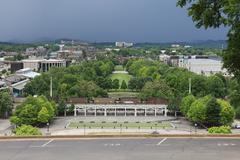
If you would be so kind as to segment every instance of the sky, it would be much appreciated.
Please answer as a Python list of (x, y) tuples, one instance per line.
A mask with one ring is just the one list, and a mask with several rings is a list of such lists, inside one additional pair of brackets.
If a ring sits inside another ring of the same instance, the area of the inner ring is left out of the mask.
[(221, 40), (226, 39), (227, 28), (204, 30), (206, 29), (196, 29), (190, 17), (187, 16), (186, 9), (176, 7), (177, 0), (0, 0), (0, 41), (34, 41), (46, 39), (59, 39), (64, 38), (75, 39), (94, 42), (112, 42), (116, 41), (139, 42), (162, 42), (208, 40)]

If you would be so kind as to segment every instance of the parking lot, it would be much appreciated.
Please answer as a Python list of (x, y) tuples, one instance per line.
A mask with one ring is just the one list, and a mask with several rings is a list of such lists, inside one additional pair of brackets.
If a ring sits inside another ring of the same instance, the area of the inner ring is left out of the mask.
[(171, 159), (178, 160), (239, 160), (239, 155), (240, 139), (204, 138), (197, 139), (191, 138), (148, 138), (126, 139), (121, 139), (89, 139), (79, 140), (75, 139), (71, 140), (58, 140), (54, 139), (42, 140), (7, 141), (0, 141), (0, 151), (1, 159), (6, 160), (67, 160), (65, 159), (72, 160), (109, 160), (107, 159), (116, 160), (158, 160), (160, 159), (167, 160)]

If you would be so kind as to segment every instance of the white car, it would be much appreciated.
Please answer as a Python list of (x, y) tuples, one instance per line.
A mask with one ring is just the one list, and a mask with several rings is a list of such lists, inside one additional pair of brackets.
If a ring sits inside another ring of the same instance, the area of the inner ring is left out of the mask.
[(240, 124), (236, 124), (235, 127), (236, 129), (240, 129)]

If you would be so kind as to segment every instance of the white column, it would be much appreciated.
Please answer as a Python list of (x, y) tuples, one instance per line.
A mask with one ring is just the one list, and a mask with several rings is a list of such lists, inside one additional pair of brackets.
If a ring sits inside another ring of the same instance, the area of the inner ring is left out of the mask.
[(104, 116), (107, 116), (107, 108), (104, 108)]
[(117, 116), (117, 108), (115, 108), (115, 116)]
[(77, 114), (77, 110), (78, 109), (74, 108), (74, 115), (76, 118)]
[(167, 117), (167, 107), (166, 105), (164, 109), (165, 113), (164, 116)]
[(125, 118), (127, 115), (127, 108), (125, 106)]
[(147, 115), (147, 109), (145, 107), (144, 112), (145, 116), (144, 114), (145, 118)]
[(135, 113), (134, 114), (136, 118), (137, 115), (137, 108), (135, 108)]
[(157, 115), (157, 108), (155, 106), (154, 110), (155, 118)]
[(95, 106), (95, 111), (94, 115), (97, 116), (97, 108)]
[(87, 114), (87, 107), (85, 107), (84, 111), (84, 115), (86, 118)]

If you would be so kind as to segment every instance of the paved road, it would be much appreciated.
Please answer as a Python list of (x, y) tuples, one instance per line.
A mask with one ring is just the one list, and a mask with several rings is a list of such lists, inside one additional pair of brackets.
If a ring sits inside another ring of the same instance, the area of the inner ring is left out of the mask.
[(40, 140), (36, 141), (30, 140), (26, 141), (0, 141), (0, 159), (3, 160), (161, 160), (167, 160), (171, 159), (176, 160), (240, 160), (240, 139), (217, 139), (219, 138), (212, 139), (202, 138), (204, 139), (178, 138), (152, 138), (150, 139), (102, 139), (80, 140)]

